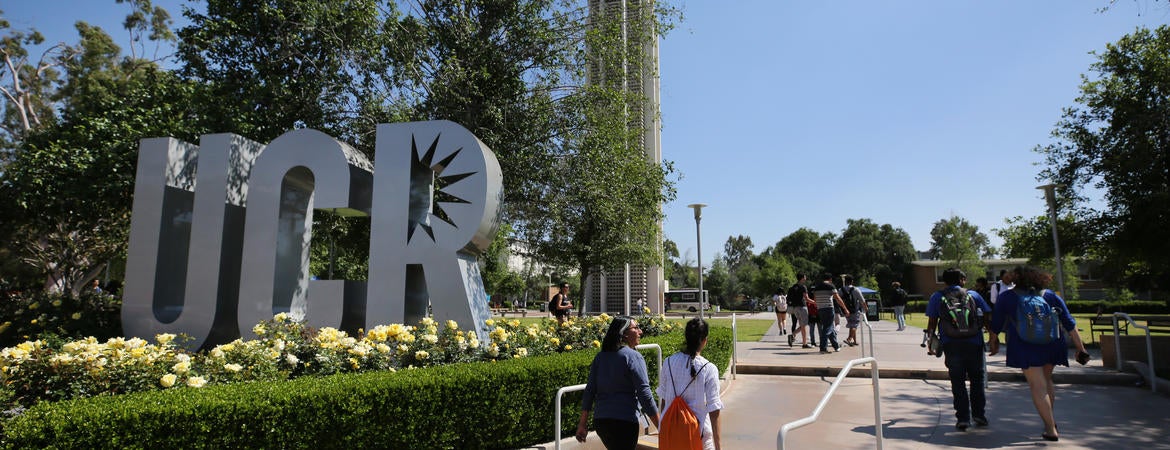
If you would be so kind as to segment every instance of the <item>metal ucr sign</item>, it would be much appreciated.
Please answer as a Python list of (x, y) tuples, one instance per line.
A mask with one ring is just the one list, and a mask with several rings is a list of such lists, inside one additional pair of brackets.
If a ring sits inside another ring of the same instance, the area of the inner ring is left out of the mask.
[[(198, 146), (168, 138), (144, 139), (140, 144), (122, 316), (125, 335), (148, 338), (160, 333), (183, 333), (192, 337), (193, 349), (251, 335), (251, 326), (282, 311), (304, 319), (314, 327), (332, 326), (351, 331), (391, 323), (416, 323), (427, 314), (428, 305), (437, 320), (452, 320), (477, 331), (486, 342), (487, 297), (475, 258), (488, 248), (498, 226), (498, 209), (503, 196), (501, 170), (493, 152), (466, 129), (448, 120), (378, 125), (376, 139), (377, 168), (359, 152), (320, 131), (305, 129), (286, 132), (266, 146), (232, 134), (203, 135)], [(309, 255), (314, 210), (329, 210), (344, 216), (369, 216), (371, 221), (368, 281), (310, 280)]]

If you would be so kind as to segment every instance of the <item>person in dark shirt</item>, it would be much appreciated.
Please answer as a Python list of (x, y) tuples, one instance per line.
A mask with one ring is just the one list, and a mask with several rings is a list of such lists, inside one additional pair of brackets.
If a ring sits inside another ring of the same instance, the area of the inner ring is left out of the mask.
[(587, 427), (589, 415), (593, 413), (593, 421), (598, 435), (607, 449), (636, 449), (639, 426), (637, 417), (638, 405), (655, 427), (659, 428), (659, 414), (650, 387), (645, 359), (635, 348), (639, 344), (642, 333), (637, 321), (628, 316), (618, 316), (611, 321), (600, 352), (596, 355), (590, 367), (587, 384), (584, 391), (576, 437), (579, 442), (585, 442), (588, 431)]

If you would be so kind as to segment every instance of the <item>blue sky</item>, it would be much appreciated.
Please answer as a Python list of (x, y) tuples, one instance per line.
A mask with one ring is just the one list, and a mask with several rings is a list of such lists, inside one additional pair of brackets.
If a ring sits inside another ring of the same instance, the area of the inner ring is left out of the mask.
[(1122, 0), (1105, 14), (1096, 12), (1106, 0), (986, 1), (903, 1), (813, 1), (685, 2), (685, 21), (660, 42), (664, 159), (673, 160), (681, 175), (677, 200), (666, 206), (665, 234), (694, 259), (695, 225), (689, 203), (707, 203), (702, 219), (703, 261), (709, 261), (731, 235), (749, 235), (758, 253), (800, 227), (840, 233), (849, 218), (865, 218), (907, 230), (917, 250), (928, 250), (932, 224), (953, 214), (968, 219), (999, 244), (992, 231), (1010, 217), (1043, 215), (1046, 207), (1036, 178), (1041, 158), (1032, 148), (1051, 141), (1049, 135), (1065, 107), (1074, 105), (1081, 76), (1095, 59), (1090, 54), (1142, 25), (1153, 28), (1168, 21), (1170, 11), (1164, 2)]
[[(1010, 0), (778, 1), (691, 1), (681, 1), (686, 19), (660, 41), (664, 160), (672, 160), (680, 174), (677, 200), (666, 205), (664, 231), (692, 260), (695, 256), (695, 225), (689, 203), (707, 203), (702, 224), (704, 262), (709, 262), (731, 235), (749, 235), (757, 253), (802, 226), (821, 232), (841, 232), (849, 218), (866, 218), (906, 230), (919, 250), (929, 249), (932, 223), (952, 215), (966, 218), (999, 243), (991, 229), (1003, 226), (1006, 217), (1043, 215), (1045, 206), (1036, 176), (1041, 157), (1031, 149), (1046, 142), (1064, 107), (1074, 105), (1081, 77), (1095, 59), (1089, 54), (1141, 26), (1154, 27), (1170, 21), (1170, 5), (1148, 0), (1121, 0), (1108, 12), (1098, 13), (1107, 0)], [(50, 0), (46, 2), (19, 1), (0, 6), (15, 28), (37, 27), (51, 41), (76, 42), (72, 23), (80, 18), (102, 26), (123, 44), (127, 40), (119, 25), (128, 8), (111, 0)], [(155, 0), (175, 16), (180, 16), (179, 0)]]

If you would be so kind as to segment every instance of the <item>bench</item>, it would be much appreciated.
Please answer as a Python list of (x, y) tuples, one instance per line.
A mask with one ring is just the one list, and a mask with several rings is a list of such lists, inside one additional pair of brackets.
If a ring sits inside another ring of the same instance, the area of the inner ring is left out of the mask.
[(1146, 324), (1149, 328), (1151, 333), (1170, 333), (1170, 316), (1165, 318), (1152, 318), (1146, 319)]
[[(1113, 316), (1109, 315), (1100, 315), (1095, 317), (1090, 318), (1090, 328), (1091, 342), (1095, 342), (1095, 336), (1099, 331), (1111, 334), (1113, 333)], [(1128, 335), (1128, 322), (1123, 319), (1118, 319), (1118, 330), (1119, 334)]]

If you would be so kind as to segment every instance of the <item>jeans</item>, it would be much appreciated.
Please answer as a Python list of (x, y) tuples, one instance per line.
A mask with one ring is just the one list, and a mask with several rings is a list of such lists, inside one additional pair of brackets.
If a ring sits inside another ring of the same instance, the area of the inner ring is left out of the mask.
[(903, 305), (901, 306), (895, 306), (893, 307), (896, 318), (898, 325), (898, 329), (901, 330), (905, 328), (905, 318), (904, 314), (905, 306)]
[(819, 321), (821, 325), (820, 330), (820, 351), (827, 351), (827, 347), (830, 342), (834, 350), (839, 349), (836, 333), (836, 329), (834, 325), (835, 313), (833, 309), (829, 308), (823, 308), (818, 311)]
[[(952, 341), (943, 344), (945, 364), (948, 369), (956, 418), (961, 422), (968, 422), (973, 417), (985, 417), (985, 390), (986, 368), (982, 343), (958, 342)], [(969, 393), (966, 385), (969, 380), (970, 388)]]
[(817, 345), (817, 329), (819, 321), (819, 318), (810, 317), (808, 322), (809, 338), (811, 345)]

